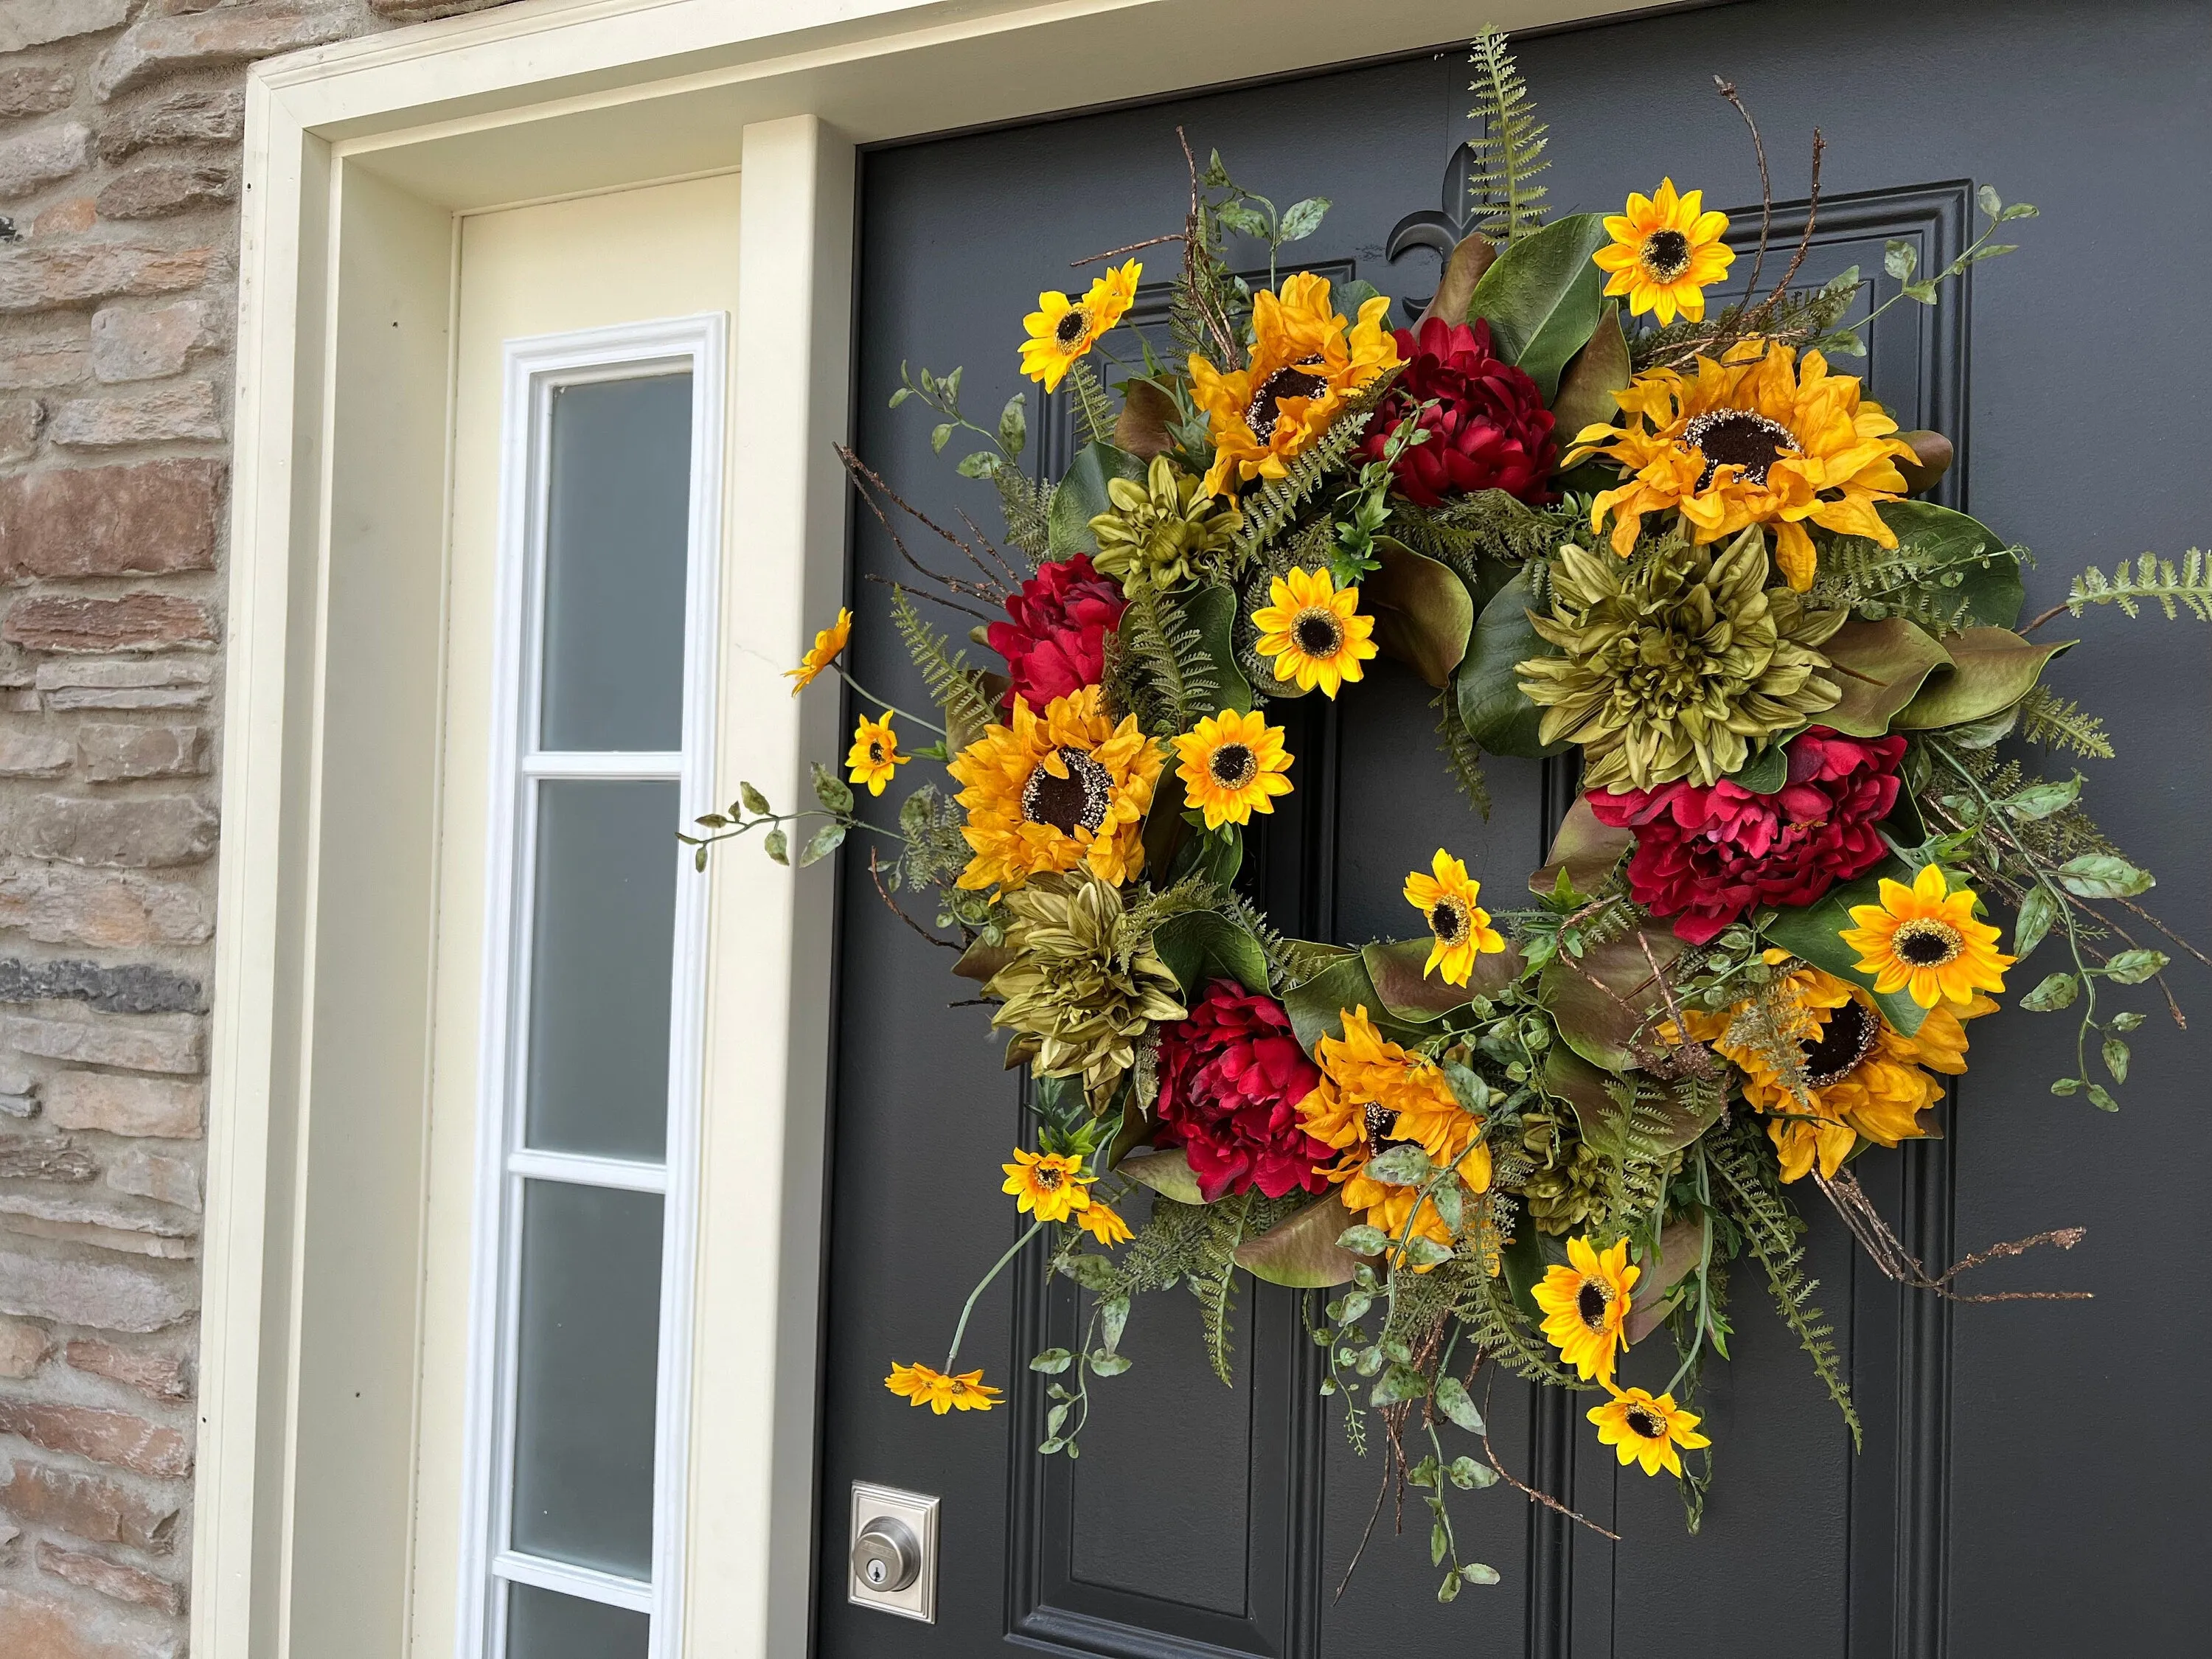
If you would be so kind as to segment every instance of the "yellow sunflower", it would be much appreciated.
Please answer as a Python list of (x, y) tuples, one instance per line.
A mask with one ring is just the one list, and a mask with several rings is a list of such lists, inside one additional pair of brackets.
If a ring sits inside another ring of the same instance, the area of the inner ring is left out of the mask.
[(1085, 1171), (1082, 1158), (1065, 1154), (1032, 1153), (1017, 1147), (1012, 1153), (1016, 1161), (1001, 1165), (1007, 1177), (1001, 1190), (1018, 1197), (1018, 1212), (1034, 1214), (1039, 1222), (1059, 1222), (1090, 1207), (1092, 1201), (1088, 1188), (1097, 1176)]
[(1269, 605), (1253, 612), (1252, 621), (1260, 632), (1257, 651), (1273, 657), (1273, 673), (1278, 679), (1295, 683), (1302, 692), (1319, 688), (1333, 700), (1341, 684), (1363, 678), (1362, 663), (1378, 654), (1371, 639), (1374, 618), (1357, 613), (1359, 594), (1357, 586), (1337, 588), (1329, 572), (1292, 568), (1285, 577), (1271, 580)]
[(1490, 1149), (1480, 1139), (1483, 1119), (1463, 1109), (1435, 1064), (1382, 1037), (1362, 1006), (1340, 1012), (1344, 1036), (1322, 1038), (1314, 1054), (1322, 1079), (1297, 1106), (1306, 1132), (1343, 1154), (1325, 1173), (1340, 1187), (1343, 1203), (1394, 1240), (1405, 1237), (1411, 1219), (1413, 1234), (1450, 1248), (1453, 1234), (1430, 1199), (1415, 1188), (1395, 1186), (1373, 1179), (1364, 1172), (1370, 1160), (1395, 1144), (1419, 1143), (1434, 1163), (1454, 1165), (1464, 1187), (1476, 1194), (1489, 1189), (1492, 1172)]
[(1357, 321), (1350, 324), (1333, 308), (1328, 280), (1309, 272), (1288, 276), (1279, 295), (1264, 289), (1255, 296), (1252, 322), (1255, 338), (1245, 368), (1224, 372), (1198, 354), (1188, 359), (1193, 398), (1209, 417), (1216, 459), (1204, 483), (1207, 493), (1226, 496), (1245, 480), (1285, 477), (1290, 462), (1327, 430), (1353, 394), (1400, 363), (1393, 336), (1382, 324), (1389, 302), (1379, 295), (1363, 302)]
[(872, 795), (880, 797), (899, 767), (910, 758), (898, 751), (896, 735), (891, 725), (893, 714), (888, 710), (880, 721), (862, 715), (858, 724), (847, 760), (849, 782), (866, 785)]
[(1884, 994), (1905, 988), (1920, 1007), (1932, 1009), (1940, 1002), (1966, 1004), (1977, 992), (2003, 990), (2003, 972), (2015, 959), (1993, 949), (2000, 930), (1973, 920), (1978, 896), (1967, 887), (1952, 890), (1940, 866), (1923, 866), (1911, 887), (1885, 878), (1880, 883), (1880, 904), (1851, 907), (1850, 915), (1858, 927), (1840, 933), (1843, 943), (1859, 952), (1858, 969), (1876, 975), (1876, 991)]
[[(1861, 1138), (1886, 1147), (1929, 1133), (1942, 1086), (1929, 1070), (1956, 1073), (1966, 1071), (1964, 1021), (1996, 1010), (1988, 998), (1932, 1009), (1917, 1033), (1908, 1036), (1888, 1025), (1863, 990), (1808, 964), (1801, 963), (1782, 978), (1764, 1004), (1747, 1000), (1722, 1012), (1685, 1012), (1691, 1036), (1708, 1043), (1743, 1073), (1741, 1088), (1747, 1103), (1771, 1118), (1768, 1128), (1785, 1183), (1801, 1179), (1817, 1164), (1822, 1176), (1833, 1176)], [(1806, 1091), (1802, 1098), (1772, 1064), (1772, 1042), (1797, 1043)], [(1767, 952), (1770, 964), (1789, 960), (1785, 952)], [(1783, 1028), (1771, 1033), (1760, 1028), (1770, 1021)], [(1672, 1022), (1662, 1032), (1672, 1039)]]
[(1133, 1237), (1131, 1231), (1116, 1212), (1102, 1200), (1093, 1200), (1076, 1216), (1077, 1223), (1103, 1245), (1110, 1247), (1127, 1241)]
[(1024, 318), (1027, 337), (1020, 349), (1021, 368), (1027, 377), (1042, 383), (1047, 392), (1054, 392), (1073, 363), (1089, 352), (1097, 340), (1116, 325), (1133, 303), (1142, 265), (1133, 259), (1117, 268), (1109, 267), (1079, 301), (1057, 290), (1040, 293), (1037, 310)]
[(1665, 368), (1647, 372), (1618, 396), (1626, 423), (1584, 427), (1565, 465), (1602, 453), (1620, 466), (1625, 483), (1596, 496), (1590, 522), (1595, 531), (1612, 515), (1612, 548), (1625, 557), (1633, 550), (1645, 514), (1678, 510), (1698, 544), (1732, 537), (1753, 523), (1771, 526), (1776, 562), (1795, 591), (1810, 589), (1816, 555), (1804, 521), (1893, 547), (1897, 541), (1875, 507), (1904, 495), (1907, 482), (1894, 463), (1913, 453), (1893, 435), (1897, 424), (1879, 404), (1863, 398), (1858, 378), (1830, 374), (1823, 356), (1751, 339), (1734, 347), (1721, 362), (1699, 356), (1694, 379)]
[(1051, 702), (1041, 715), (1018, 696), (1008, 725), (994, 725), (949, 763), (948, 770), (964, 787), (957, 798), (969, 814), (963, 833), (974, 854), (957, 883), (962, 888), (1018, 887), (1034, 875), (1086, 866), (1101, 878), (1117, 886), (1139, 874), (1144, 862), (1140, 830), (1166, 757), (1130, 716), (1116, 726), (1103, 713), (1103, 689), (1093, 685)]
[(1710, 1439), (1696, 1431), (1702, 1418), (1677, 1407), (1670, 1393), (1655, 1396), (1641, 1388), (1613, 1392), (1611, 1401), (1586, 1413), (1589, 1420), (1598, 1426), (1601, 1443), (1617, 1448), (1620, 1466), (1639, 1462), (1647, 1474), (1656, 1474), (1662, 1468), (1679, 1477), (1682, 1472), (1678, 1449), (1698, 1449), (1711, 1445)]
[(814, 642), (797, 668), (785, 672), (785, 677), (793, 679), (793, 696), (805, 689), (837, 659), (849, 641), (854, 619), (849, 610), (842, 607), (832, 626), (817, 631)]
[(1253, 812), (1273, 814), (1273, 798), (1291, 793), (1292, 785), (1285, 775), (1294, 759), (1285, 749), (1283, 729), (1268, 726), (1258, 711), (1243, 714), (1226, 708), (1217, 716), (1200, 720), (1191, 732), (1172, 739), (1182, 763), (1178, 769), (1188, 804), (1201, 810), (1208, 830), (1227, 823), (1247, 824)]
[(1490, 915), (1477, 903), (1480, 883), (1468, 877), (1464, 862), (1439, 848), (1432, 858), (1432, 875), (1414, 872), (1407, 876), (1403, 890), (1407, 902), (1422, 913), (1434, 939), (1424, 975), (1438, 972), (1448, 984), (1468, 985), (1477, 954), (1502, 952), (1505, 945), (1502, 935), (1490, 927)]
[(1584, 1380), (1596, 1379), (1610, 1383), (1619, 1352), (1626, 1346), (1626, 1322), (1632, 1307), (1632, 1291), (1642, 1271), (1627, 1261), (1628, 1245), (1625, 1238), (1601, 1254), (1584, 1235), (1567, 1241), (1568, 1263), (1549, 1267), (1542, 1281), (1532, 1287), (1534, 1298), (1545, 1314), (1542, 1332)]
[(924, 1364), (895, 1364), (884, 1384), (890, 1392), (908, 1399), (915, 1407), (928, 1406), (940, 1417), (951, 1410), (987, 1412), (997, 1402), (1001, 1390), (981, 1383), (981, 1369), (955, 1376), (941, 1373)]
[(1610, 274), (1604, 293), (1610, 296), (1627, 295), (1632, 317), (1655, 312), (1662, 326), (1673, 323), (1677, 312), (1692, 322), (1705, 315), (1704, 289), (1723, 279), (1735, 255), (1722, 240), (1730, 222), (1721, 211), (1703, 211), (1700, 190), (1679, 197), (1669, 177), (1652, 198), (1632, 192), (1623, 215), (1607, 216), (1604, 225), (1613, 243), (1594, 255), (1595, 263)]

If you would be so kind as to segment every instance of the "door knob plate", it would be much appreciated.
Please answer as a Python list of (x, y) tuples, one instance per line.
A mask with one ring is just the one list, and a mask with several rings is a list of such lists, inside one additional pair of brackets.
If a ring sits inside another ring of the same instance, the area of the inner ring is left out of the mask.
[(849, 1525), (848, 1601), (927, 1623), (934, 1623), (939, 1536), (939, 1498), (863, 1481), (854, 1482)]

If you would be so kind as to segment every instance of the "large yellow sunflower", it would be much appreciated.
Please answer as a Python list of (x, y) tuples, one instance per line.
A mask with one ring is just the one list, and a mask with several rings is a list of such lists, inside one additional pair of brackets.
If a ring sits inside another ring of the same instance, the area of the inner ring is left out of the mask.
[[(1955, 1074), (1966, 1071), (1964, 1021), (1996, 1010), (1987, 997), (1931, 1009), (1919, 1031), (1908, 1036), (1887, 1024), (1863, 989), (1802, 963), (1784, 976), (1763, 1004), (1748, 1000), (1721, 1012), (1685, 1012), (1691, 1036), (1707, 1043), (1741, 1071), (1743, 1096), (1755, 1109), (1770, 1115), (1769, 1131), (1785, 1182), (1797, 1181), (1817, 1165), (1824, 1177), (1835, 1175), (1860, 1138), (1887, 1147), (1928, 1134), (1933, 1125), (1927, 1115), (1942, 1092), (1930, 1069)], [(1773, 1066), (1772, 1044), (1796, 1043), (1806, 1090), (1802, 1098)], [(1770, 951), (1771, 964), (1788, 960), (1785, 952)]]
[(1565, 465), (1601, 453), (1621, 467), (1626, 482), (1597, 495), (1591, 515), (1593, 531), (1613, 516), (1612, 546), (1623, 557), (1632, 552), (1646, 514), (1678, 510), (1698, 544), (1731, 537), (1753, 523), (1771, 526), (1776, 562), (1794, 590), (1808, 591), (1814, 575), (1815, 551), (1804, 521), (1893, 547), (1896, 538), (1875, 510), (1876, 503), (1901, 496), (1908, 486), (1894, 462), (1913, 453), (1893, 435), (1897, 424), (1879, 404), (1863, 398), (1858, 378), (1830, 374), (1824, 356), (1753, 339), (1739, 343), (1720, 362), (1700, 356), (1693, 380), (1666, 368), (1645, 373), (1618, 395), (1626, 424), (1585, 426)]
[(1109, 267), (1079, 301), (1058, 290), (1040, 293), (1037, 310), (1024, 318), (1027, 337), (1020, 347), (1021, 368), (1030, 379), (1041, 381), (1048, 392), (1054, 391), (1071, 367), (1120, 321), (1133, 303), (1142, 266), (1133, 259), (1117, 268)]
[(799, 666), (784, 673), (794, 681), (792, 695), (796, 696), (834, 663), (848, 642), (854, 619), (850, 609), (842, 608), (835, 622), (829, 627), (817, 631), (812, 646), (806, 651)]
[(1487, 1191), (1492, 1175), (1490, 1150), (1480, 1138), (1484, 1121), (1462, 1108), (1437, 1066), (1382, 1036), (1363, 1006), (1340, 1012), (1344, 1036), (1322, 1038), (1315, 1051), (1322, 1080), (1297, 1105), (1306, 1133), (1344, 1154), (1326, 1173), (1340, 1188), (1343, 1204), (1394, 1240), (1405, 1237), (1411, 1219), (1413, 1234), (1450, 1248), (1454, 1236), (1431, 1200), (1417, 1188), (1388, 1184), (1365, 1174), (1369, 1160), (1395, 1144), (1418, 1143), (1437, 1164), (1452, 1164), (1468, 1191)]
[(1911, 887), (1885, 878), (1880, 883), (1880, 904), (1853, 906), (1850, 914), (1857, 927), (1839, 934), (1843, 943), (1859, 952), (1858, 969), (1876, 975), (1876, 990), (1884, 994), (1906, 989), (1918, 1006), (1932, 1009), (1940, 1002), (1966, 1004), (1978, 992), (2003, 990), (2003, 972), (2015, 959), (1993, 949), (2000, 930), (1973, 919), (1978, 899), (1970, 888), (1951, 890), (1941, 867), (1932, 865), (1923, 867)]
[(1188, 804), (1202, 811), (1206, 829), (1215, 830), (1225, 823), (1247, 824), (1253, 812), (1273, 814), (1273, 799), (1291, 792), (1292, 786), (1285, 775), (1294, 758), (1285, 750), (1283, 729), (1268, 726), (1259, 711), (1243, 714), (1225, 708), (1218, 715), (1200, 720), (1191, 732), (1172, 739), (1181, 761), (1178, 771)]
[(1092, 1201), (1088, 1188), (1097, 1177), (1085, 1170), (1083, 1158), (1066, 1154), (1034, 1153), (1015, 1147), (1012, 1162), (1001, 1166), (1006, 1176), (1001, 1190), (1018, 1198), (1018, 1212), (1034, 1214), (1039, 1222), (1059, 1222), (1088, 1208)]
[(1130, 716), (1115, 726), (1102, 711), (1103, 689), (1093, 685), (1051, 702), (1041, 715), (1017, 696), (1009, 724), (994, 726), (948, 763), (949, 773), (964, 787), (957, 799), (969, 814), (963, 833), (974, 854), (957, 884), (963, 888), (1019, 887), (1033, 875), (1087, 866), (1098, 878), (1118, 886), (1142, 872), (1141, 827), (1165, 758)]
[(1655, 312), (1662, 326), (1671, 324), (1678, 313), (1692, 322), (1705, 315), (1704, 288), (1723, 280), (1735, 254), (1721, 240), (1729, 225), (1726, 214), (1702, 210), (1702, 192), (1696, 190), (1679, 198), (1669, 177), (1652, 198), (1632, 192), (1623, 215), (1607, 216), (1604, 225), (1613, 243), (1594, 255), (1594, 263), (1611, 274), (1604, 291), (1609, 296), (1627, 295), (1632, 317)]
[(1628, 1243), (1624, 1238), (1601, 1254), (1584, 1235), (1567, 1241), (1568, 1263), (1549, 1267), (1543, 1279), (1532, 1287), (1534, 1297), (1545, 1314), (1542, 1332), (1560, 1350), (1563, 1362), (1575, 1366), (1581, 1378), (1610, 1382), (1619, 1352), (1627, 1345), (1626, 1322), (1632, 1306), (1632, 1292), (1642, 1269), (1628, 1262)]
[(1292, 568), (1285, 576), (1270, 581), (1270, 605), (1255, 611), (1251, 617), (1259, 632), (1257, 651), (1273, 659), (1273, 672), (1279, 680), (1295, 683), (1302, 692), (1318, 687), (1333, 700), (1343, 682), (1357, 682), (1364, 677), (1363, 662), (1378, 654), (1372, 638), (1374, 618), (1358, 614), (1359, 593), (1357, 586), (1337, 588), (1328, 571)]
[(872, 796), (880, 797), (898, 768), (910, 758), (898, 751), (896, 734), (892, 726), (893, 714), (887, 711), (880, 720), (863, 715), (858, 722), (847, 760), (849, 782), (866, 785)]
[(1678, 1408), (1670, 1393), (1655, 1396), (1641, 1388), (1614, 1391), (1608, 1403), (1590, 1409), (1585, 1415), (1598, 1429), (1601, 1443), (1617, 1448), (1620, 1466), (1639, 1462), (1647, 1474), (1656, 1474), (1662, 1468), (1679, 1477), (1682, 1472), (1678, 1449), (1698, 1449), (1711, 1445), (1710, 1439), (1696, 1431), (1702, 1418)]
[(1431, 875), (1414, 871), (1407, 877), (1403, 890), (1405, 900), (1422, 913), (1432, 935), (1432, 947), (1425, 966), (1425, 975), (1439, 972), (1449, 985), (1468, 985), (1477, 955), (1504, 951), (1504, 937), (1490, 926), (1490, 914), (1477, 903), (1480, 883), (1468, 877), (1464, 862), (1439, 848), (1433, 856)]
[(981, 1369), (955, 1376), (939, 1372), (924, 1364), (895, 1364), (884, 1384), (889, 1390), (908, 1400), (915, 1407), (927, 1406), (941, 1417), (952, 1409), (988, 1411), (998, 1401), (1001, 1390), (981, 1382)]
[(1224, 372), (1198, 354), (1188, 359), (1194, 399), (1209, 416), (1216, 459), (1204, 483), (1207, 493), (1226, 496), (1245, 480), (1285, 477), (1289, 463), (1326, 430), (1353, 394), (1400, 362), (1393, 336), (1382, 324), (1389, 302), (1380, 295), (1363, 302), (1357, 321), (1350, 324), (1333, 308), (1328, 280), (1309, 272), (1287, 277), (1279, 295), (1263, 290), (1255, 296), (1252, 323), (1255, 337), (1245, 368)]

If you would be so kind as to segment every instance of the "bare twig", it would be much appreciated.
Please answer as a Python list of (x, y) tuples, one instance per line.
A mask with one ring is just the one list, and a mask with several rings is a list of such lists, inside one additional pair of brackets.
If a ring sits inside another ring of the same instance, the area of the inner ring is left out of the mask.
[(1814, 131), (1810, 179), (1806, 223), (1790, 263), (1776, 287), (1756, 314), (1763, 325), (1786, 295), (1790, 284), (1806, 259), (1815, 231), (1820, 204), (1820, 172), (1826, 139), (1817, 127)]
[(907, 547), (870, 491), (877, 492), (909, 517), (963, 553), (981, 569), (984, 569), (970, 543), (939, 525), (902, 497), (848, 447), (841, 443), (833, 446), (862, 497), (892, 538), (901, 555), (911, 567), (952, 592), (972, 594), (1001, 605), (1007, 594), (1004, 585), (993, 579), (979, 584), (933, 570), (919, 561)]
[(1832, 1177), (1814, 1170), (1814, 1177), (1823, 1193), (1881, 1271), (1894, 1281), (1961, 1303), (1992, 1303), (2026, 1300), (2093, 1300), (2093, 1293), (2086, 1291), (2014, 1291), (1965, 1295), (1948, 1288), (1954, 1278), (1992, 1261), (2021, 1255), (2044, 1243), (2070, 1250), (2086, 1236), (2086, 1228), (2074, 1227), (2050, 1230), (2021, 1240), (2002, 1243), (1962, 1258), (1941, 1274), (1930, 1279), (1918, 1258), (1913, 1257), (1881, 1216), (1851, 1172), (1843, 1170)]
[(1170, 242), (1180, 242), (1187, 240), (1186, 233), (1164, 234), (1097, 253), (1071, 262), (1070, 269), (1077, 269), (1087, 264), (1111, 259), (1152, 246)]
[[(1492, 1448), (1486, 1426), (1480, 1436), (1489, 1465), (1500, 1478), (1529, 1499), (1615, 1542), (1620, 1541), (1620, 1535), (1587, 1518), (1550, 1495), (1523, 1483), (1504, 1467)], [(1485, 1389), (1484, 1414), (1486, 1422), (1490, 1399), (1489, 1389)]]
[(1747, 126), (1754, 149), (1761, 187), (1761, 217), (1759, 236), (1750, 276), (1745, 289), (1742, 303), (1748, 305), (1758, 290), (1767, 248), (1772, 215), (1772, 200), (1769, 168), (1759, 131), (1750, 112), (1739, 96), (1735, 84), (1717, 75), (1713, 77), (1720, 94), (1735, 107)]
[(885, 906), (913, 931), (934, 945), (963, 953), (966, 947), (957, 942), (945, 939), (935, 935), (901, 908), (880, 878), (880, 850), (871, 846), (868, 867), (872, 884)]
[(1334, 1599), (1340, 1601), (1370, 1540), (1385, 1501), (1390, 1492), (1395, 1473), (1395, 1468), (1386, 1468), (1375, 1503), (1359, 1542), (1348, 1563)]
[(2063, 603), (2053, 606), (2040, 613), (2017, 630), (2024, 635), (2033, 632), (2045, 623), (2068, 611), (2069, 607)]
[(911, 586), (877, 573), (862, 573), (864, 580), (903, 592), (916, 599), (989, 623), (1004, 620), (1003, 616), (994, 617), (989, 613), (917, 586)]

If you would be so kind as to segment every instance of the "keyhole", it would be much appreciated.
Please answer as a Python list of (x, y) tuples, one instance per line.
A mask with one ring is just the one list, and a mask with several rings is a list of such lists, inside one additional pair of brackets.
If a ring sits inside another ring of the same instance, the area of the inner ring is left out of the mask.
[(871, 1560), (866, 1568), (867, 1576), (872, 1584), (880, 1586), (888, 1577), (888, 1568), (881, 1560)]

